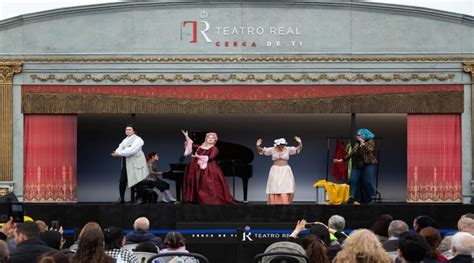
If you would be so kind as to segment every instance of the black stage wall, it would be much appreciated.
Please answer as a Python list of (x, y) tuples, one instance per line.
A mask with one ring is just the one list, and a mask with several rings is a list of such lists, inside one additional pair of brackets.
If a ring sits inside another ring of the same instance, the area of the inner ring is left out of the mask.
[[(255, 155), (253, 163), (253, 175), (249, 183), (249, 201), (266, 201), (265, 188), (268, 171), (271, 165), (270, 158), (257, 155), (254, 149), (256, 139), (262, 137), (265, 146), (272, 146), (274, 138), (284, 137), (293, 145), (295, 135), (300, 136), (305, 144), (301, 155), (290, 158), (290, 164), (295, 175), (297, 188), (295, 201), (315, 201), (315, 192), (311, 185), (318, 180), (325, 178), (326, 165), (327, 137), (332, 136), (350, 137), (351, 114), (249, 115), (172, 115), (138, 114), (135, 118), (138, 133), (145, 141), (144, 152), (159, 151), (161, 158), (159, 165), (161, 170), (165, 171), (169, 170), (169, 163), (176, 163), (183, 152), (183, 137), (180, 130), (187, 129), (191, 131), (210, 130), (218, 132), (220, 140), (241, 144), (253, 150)], [(120, 160), (109, 156), (124, 137), (124, 126), (132, 122), (131, 115), (100, 114), (78, 114), (78, 202), (94, 202), (115, 201), (118, 196), (118, 182), (120, 171)], [(385, 201), (406, 201), (406, 114), (357, 114), (357, 128), (367, 128), (383, 139), (380, 149), (380, 178), (379, 189)], [(236, 198), (242, 200), (241, 180), (236, 180)], [(332, 157), (334, 149), (334, 140), (330, 146)], [(231, 180), (227, 181), (232, 188)]]
[(298, 219), (304, 218), (310, 221), (319, 221), (326, 222), (331, 215), (338, 214), (346, 218), (347, 229), (370, 227), (378, 215), (387, 213), (391, 214), (394, 218), (403, 220), (411, 225), (415, 217), (419, 215), (429, 215), (437, 220), (439, 229), (444, 231), (456, 229), (457, 221), (462, 214), (474, 211), (474, 205), (448, 204), (409, 204), (403, 203), (362, 205), (358, 206), (346, 205), (336, 206), (301, 204), (285, 206), (273, 206), (253, 204), (228, 206), (174, 205), (116, 205), (95, 203), (97, 204), (25, 204), (25, 210), (27, 214), (35, 219), (41, 219), (47, 222), (57, 219), (67, 232), (72, 243), (72, 229), (81, 227), (89, 221), (96, 221), (103, 227), (116, 226), (130, 230), (135, 219), (140, 216), (147, 216), (150, 220), (152, 230), (163, 238), (166, 233), (171, 230), (177, 230), (185, 234), (189, 250), (206, 255), (212, 262), (241, 263), (250, 263), (255, 255), (262, 252), (270, 244), (277, 241), (285, 240), (285, 236), (290, 233)]

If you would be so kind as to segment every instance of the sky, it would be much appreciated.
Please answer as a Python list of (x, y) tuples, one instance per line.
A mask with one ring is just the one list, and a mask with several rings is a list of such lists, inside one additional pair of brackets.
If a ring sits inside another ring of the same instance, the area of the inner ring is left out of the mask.
[[(111, 2), (122, 2), (127, 0), (57, 0), (0, 0), (0, 20), (24, 14), (31, 13), (64, 7), (68, 7), (82, 5), (87, 5)], [(360, 0), (367, 2), (375, 2), (392, 4), (411, 5), (424, 7), (469, 15), (474, 16), (474, 0)]]

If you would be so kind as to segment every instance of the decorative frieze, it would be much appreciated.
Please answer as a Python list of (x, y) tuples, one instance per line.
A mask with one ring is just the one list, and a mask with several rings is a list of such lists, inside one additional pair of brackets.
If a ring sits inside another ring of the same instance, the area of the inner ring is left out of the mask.
[(415, 73), (407, 74), (396, 73), (392, 74), (364, 74), (360, 73), (348, 74), (329, 74), (325, 73), (313, 74), (131, 74), (125, 73), (123, 74), (76, 74), (58, 75), (54, 74), (44, 75), (31, 74), (31, 79), (35, 81), (51, 83), (52, 82), (57, 82), (61, 83), (66, 82), (70, 83), (95, 82), (93, 83), (108, 82), (116, 83), (119, 82), (130, 82), (134, 83), (139, 82), (160, 83), (183, 82), (187, 83), (191, 82), (212, 83), (238, 82), (241, 83), (245, 82), (268, 83), (292, 82), (296, 83), (300, 82), (313, 83), (321, 82), (325, 81), (330, 82), (335, 82), (340, 81), (353, 83), (362, 81), (367, 82), (381, 81), (382, 82), (392, 82), (397, 81), (401, 82), (420, 81), (424, 82), (429, 81), (438, 81), (442, 82), (454, 79), (455, 74), (438, 74), (436, 73), (422, 74)]

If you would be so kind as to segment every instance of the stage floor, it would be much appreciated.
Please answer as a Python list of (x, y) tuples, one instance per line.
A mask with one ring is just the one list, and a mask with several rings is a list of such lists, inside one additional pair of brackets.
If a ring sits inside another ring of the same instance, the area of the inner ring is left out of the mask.
[(74, 232), (88, 222), (93, 221), (97, 222), (103, 227), (117, 226), (129, 231), (132, 227), (134, 220), (141, 216), (146, 216), (150, 221), (150, 227), (153, 232), (163, 238), (170, 230), (177, 230), (183, 233), (187, 240), (187, 246), (190, 251), (204, 254), (213, 262), (251, 262), (255, 255), (264, 251), (269, 244), (285, 239), (299, 219), (305, 219), (309, 221), (320, 221), (326, 223), (331, 215), (337, 214), (343, 216), (346, 220), (346, 229), (369, 228), (377, 216), (383, 214), (390, 214), (396, 219), (401, 219), (411, 225), (415, 217), (419, 215), (428, 215), (436, 219), (440, 230), (444, 233), (456, 229), (458, 219), (463, 214), (474, 211), (474, 205), (452, 204), (432, 204), (386, 203), (363, 205), (319, 205), (312, 203), (296, 203), (292, 205), (272, 206), (254, 202), (246, 204), (232, 205), (200, 205), (178, 204), (128, 204), (118, 205), (110, 203), (75, 203), (71, 204), (35, 203), (28, 203), (24, 204), (25, 214), (33, 218), (42, 220), (48, 223), (56, 219), (64, 228), (68, 237), (68, 243), (72, 241)]

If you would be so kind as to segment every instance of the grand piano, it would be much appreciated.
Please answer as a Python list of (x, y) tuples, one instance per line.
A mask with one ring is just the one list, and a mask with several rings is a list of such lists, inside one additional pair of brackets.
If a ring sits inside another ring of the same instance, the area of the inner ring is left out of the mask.
[[(232, 177), (232, 181), (237, 177), (241, 178), (243, 186), (243, 192), (244, 202), (247, 202), (248, 182), (253, 172), (253, 168), (251, 164), (254, 158), (254, 154), (252, 150), (242, 145), (218, 140), (216, 146), (219, 150), (219, 154), (216, 159), (217, 162), (226, 177)], [(176, 183), (176, 192), (177, 200), (181, 201), (182, 188), (184, 172), (186, 165), (184, 162), (185, 157), (182, 157), (178, 163), (170, 163), (170, 171), (163, 173), (163, 178), (175, 181)], [(204, 140), (206, 132), (190, 132), (190, 138), (196, 143), (202, 143)], [(235, 198), (235, 180), (232, 186), (232, 193)]]

